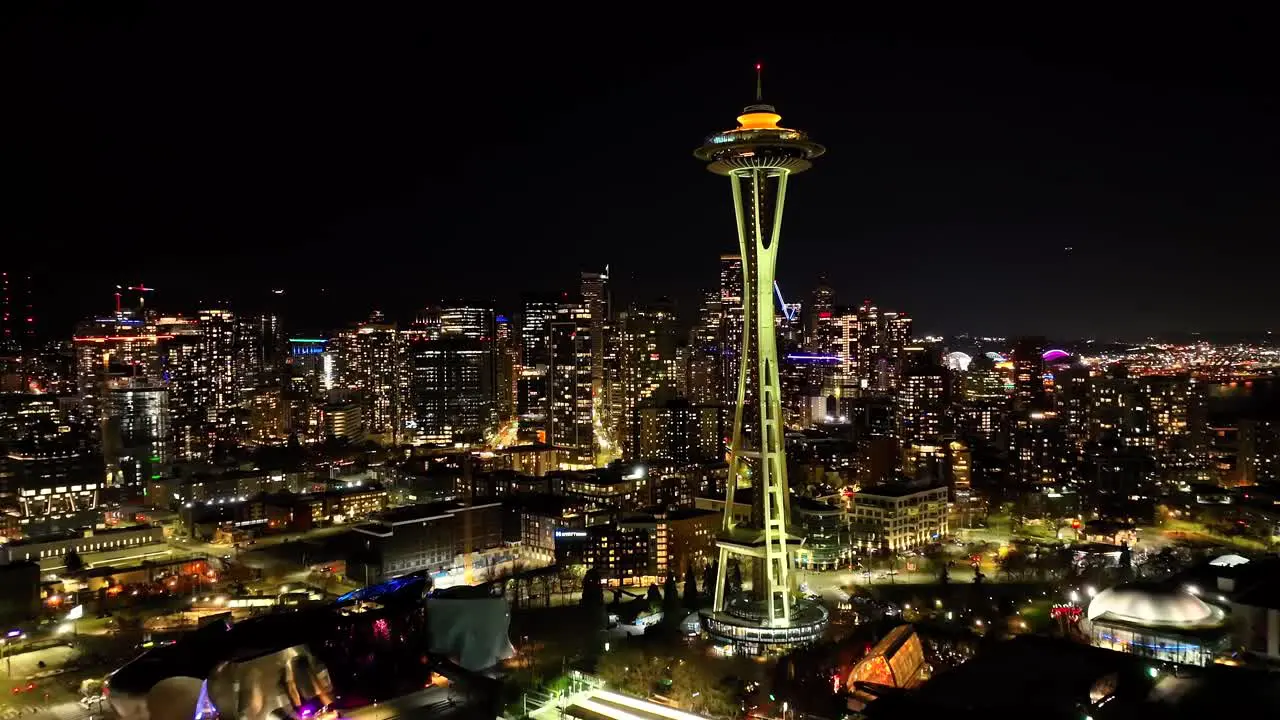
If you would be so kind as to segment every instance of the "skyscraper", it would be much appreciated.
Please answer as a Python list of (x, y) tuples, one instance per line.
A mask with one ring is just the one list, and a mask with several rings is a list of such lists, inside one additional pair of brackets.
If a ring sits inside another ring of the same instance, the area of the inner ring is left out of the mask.
[(1045, 363), (1043, 357), (1046, 343), (1044, 337), (1021, 337), (1015, 343), (1012, 360), (1014, 364), (1014, 405), (1018, 410), (1046, 409), (1048, 404), (1044, 386)]
[(403, 337), (395, 325), (384, 322), (371, 321), (361, 324), (356, 330), (354, 340), (354, 350), (358, 360), (362, 417), (365, 430), (373, 434), (391, 434), (394, 440), (400, 429), (400, 415), (406, 356), (403, 346)]
[(592, 382), (592, 344), (590, 311), (583, 305), (576, 303), (562, 303), (550, 325), (551, 362), (549, 366), (550, 408), (547, 426), (547, 438), (549, 443), (564, 450), (557, 452), (557, 460), (563, 464), (586, 467), (594, 466), (595, 437), (593, 423)]
[(223, 309), (206, 309), (199, 312), (199, 320), (202, 339), (199, 374), (201, 378), (199, 404), (207, 410), (209, 420), (213, 420), (224, 411), (234, 406), (237, 400), (236, 367), (236, 325), (234, 312)]
[(545, 430), (546, 419), (549, 412), (549, 387), (548, 382), (551, 359), (550, 325), (555, 319), (558, 300), (550, 297), (528, 296), (524, 301), (520, 322), (521, 367), (517, 384), (517, 412), (522, 422), (532, 428)]
[[(789, 505), (773, 301), (775, 268), (787, 186), (790, 176), (808, 169), (825, 148), (808, 140), (804, 133), (778, 126), (780, 118), (772, 106), (762, 104), (757, 86), (757, 103), (744, 109), (736, 128), (710, 136), (694, 155), (707, 163), (709, 171), (729, 177), (737, 221), (742, 272), (742, 337), (732, 441), (732, 457), (713, 609), (705, 618), (709, 633), (740, 646), (807, 643), (821, 634), (827, 616), (822, 608), (793, 599), (790, 576), (791, 544), (799, 539), (787, 532)], [(748, 596), (733, 597), (725, 591), (729, 559), (755, 561), (753, 592)], [(754, 507), (750, 522), (739, 524), (734, 514), (734, 492), (741, 477), (754, 487)]]
[(163, 477), (171, 463), (168, 390), (163, 386), (141, 383), (122, 386), (108, 392), (104, 438), (104, 455), (110, 480), (108, 484), (138, 490), (147, 482)]
[(634, 457), (638, 449), (635, 445), (636, 408), (658, 394), (668, 397), (675, 396), (684, 370), (678, 362), (679, 328), (674, 304), (666, 298), (647, 304), (634, 304), (627, 311), (619, 314), (618, 323), (621, 336), (619, 343), (623, 401), (623, 422), (627, 425), (624, 440), (624, 455), (629, 458)]
[(409, 341), (410, 399), (410, 418), (413, 425), (415, 439), (433, 443), (452, 443), (456, 441), (478, 441), (486, 431), (494, 427), (496, 419), (495, 373), (493, 343), (488, 337), (469, 337), (463, 328), (443, 333), (440, 338), (416, 338)]
[[(731, 406), (737, 400), (736, 391), (740, 382), (739, 375), (743, 367), (744, 306), (743, 301), (743, 268), (741, 255), (725, 254), (720, 256), (719, 319), (721, 368), (720, 373), (724, 380), (723, 386), (724, 396), (721, 401)], [(748, 397), (754, 397), (755, 389), (752, 383), (747, 382)]]

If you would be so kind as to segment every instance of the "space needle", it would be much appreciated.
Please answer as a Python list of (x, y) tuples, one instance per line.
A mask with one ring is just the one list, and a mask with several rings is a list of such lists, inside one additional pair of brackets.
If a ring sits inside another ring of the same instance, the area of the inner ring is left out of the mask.
[[(746, 653), (760, 654), (818, 640), (827, 624), (825, 608), (795, 595), (791, 583), (792, 550), (801, 540), (788, 532), (789, 500), (775, 326), (772, 298), (784, 207), (790, 176), (804, 171), (826, 150), (801, 131), (780, 126), (781, 117), (773, 106), (762, 103), (761, 65), (757, 64), (756, 100), (737, 117), (738, 127), (709, 136), (693, 154), (713, 173), (729, 177), (743, 268), (743, 336), (731, 447), (731, 461), (722, 528), (718, 536), (719, 562), (713, 607), (703, 612), (703, 623), (710, 635)], [(751, 591), (725, 587), (731, 558), (750, 568)], [(745, 523), (734, 517), (735, 492), (741, 484), (752, 489), (752, 513)]]

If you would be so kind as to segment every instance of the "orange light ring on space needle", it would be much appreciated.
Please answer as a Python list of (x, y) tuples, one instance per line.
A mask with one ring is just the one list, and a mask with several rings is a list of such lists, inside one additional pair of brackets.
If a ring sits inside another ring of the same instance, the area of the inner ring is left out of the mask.
[(781, 115), (771, 112), (757, 111), (743, 114), (737, 118), (739, 125), (739, 130), (778, 130), (782, 129), (778, 125), (781, 119)]

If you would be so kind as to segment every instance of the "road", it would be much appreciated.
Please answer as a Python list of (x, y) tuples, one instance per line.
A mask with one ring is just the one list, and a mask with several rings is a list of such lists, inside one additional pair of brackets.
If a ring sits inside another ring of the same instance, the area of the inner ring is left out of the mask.
[(219, 557), (226, 555), (235, 555), (241, 552), (250, 552), (294, 541), (318, 539), (348, 530), (349, 526), (337, 525), (307, 531), (264, 536), (256, 539), (253, 545), (243, 545), (238, 549), (225, 544), (217, 544), (186, 538), (171, 537), (167, 542), (170, 546), (179, 550)]
[(400, 717), (427, 717), (438, 718), (449, 714), (456, 707), (450, 704), (449, 699), (454, 691), (447, 687), (432, 686), (426, 689), (385, 702), (353, 710), (342, 712), (342, 718), (352, 720), (387, 720)]

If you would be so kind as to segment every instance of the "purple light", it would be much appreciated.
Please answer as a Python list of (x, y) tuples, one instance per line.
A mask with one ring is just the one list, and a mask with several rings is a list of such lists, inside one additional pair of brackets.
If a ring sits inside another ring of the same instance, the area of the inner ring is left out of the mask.
[(1060, 349), (1051, 349), (1042, 354), (1042, 359), (1047, 362), (1054, 362), (1060, 360), (1065, 359), (1070, 357), (1070, 353)]

